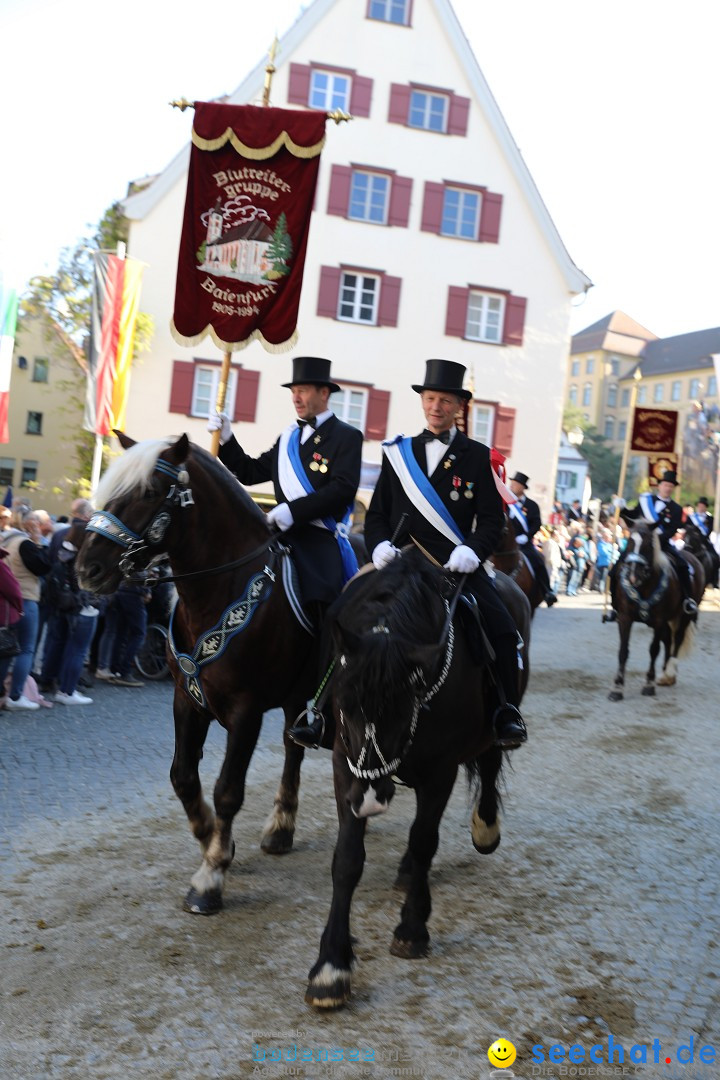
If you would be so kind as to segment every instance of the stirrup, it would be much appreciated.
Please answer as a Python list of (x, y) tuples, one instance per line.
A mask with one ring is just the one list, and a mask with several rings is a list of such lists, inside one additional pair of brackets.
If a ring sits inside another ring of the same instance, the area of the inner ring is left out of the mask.
[[(307, 749), (320, 749), (325, 735), (326, 723), (323, 713), (311, 706), (301, 712), (287, 732), (288, 737), (297, 744)], [(302, 723), (303, 717), (307, 717), (307, 723)]]
[(688, 615), (696, 614), (698, 611), (698, 606), (696, 602), (691, 597), (686, 597), (683, 601), (683, 612)]

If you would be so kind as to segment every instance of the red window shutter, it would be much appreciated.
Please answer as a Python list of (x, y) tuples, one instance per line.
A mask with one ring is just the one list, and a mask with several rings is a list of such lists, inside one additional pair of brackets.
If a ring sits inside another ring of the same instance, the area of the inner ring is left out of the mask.
[(413, 179), (404, 177), (394, 176), (391, 183), (391, 190), (388, 217), (388, 224), (393, 226), (408, 227), (410, 206)]
[(506, 457), (509, 457), (512, 453), (514, 429), (515, 424), (516, 410), (513, 408), (498, 405), (496, 409), (495, 420), (494, 443), (495, 448)]
[(426, 181), (425, 187), (421, 225), (421, 230), (439, 234), (441, 229), (445, 190), (444, 185)]
[(388, 117), (388, 122), (407, 125), (411, 92), (411, 88), (407, 85), (395, 84), (391, 84), (390, 101)]
[(310, 66), (295, 63), (291, 63), (290, 68), (288, 88), (288, 102), (294, 104), (302, 105), (307, 107), (309, 102), (310, 88), (311, 70)]
[(469, 98), (460, 97), (453, 94), (450, 100), (448, 119), (448, 134), (455, 135), (465, 136), (467, 133), (470, 102)]
[(255, 422), (256, 417), (257, 402), (260, 376), (260, 371), (248, 370), (240, 367), (237, 371), (235, 402), (233, 421)]
[(336, 267), (321, 266), (321, 269), (317, 311), (317, 315), (333, 318), (337, 317), (338, 300), (341, 275), (340, 269)]
[(180, 413), (189, 416), (191, 411), (195, 365), (190, 361), (175, 360), (173, 364), (169, 411), (173, 413)]
[(332, 165), (328, 201), (327, 213), (347, 217), (349, 204), (352, 173), (352, 169), (346, 166)]
[(381, 282), (377, 325), (397, 327), (401, 285), (402, 278), (387, 275), (383, 275)]
[(465, 337), (468, 304), (470, 289), (450, 286), (448, 293), (445, 334), (450, 336)]
[(352, 81), (350, 104), (350, 111), (353, 116), (358, 117), (369, 117), (371, 104), (373, 81), (371, 78), (354, 75)]
[(498, 243), (503, 196), (496, 193), (484, 192), (482, 198), (482, 204), (479, 235), (479, 240), (483, 242)]
[(527, 302), (526, 298), (511, 295), (507, 297), (506, 304), (503, 335), (503, 343), (510, 345), (522, 345), (523, 341), (526, 308)]
[(386, 439), (390, 397), (390, 392), (372, 388), (369, 392), (367, 413), (365, 429), (365, 439), (370, 440), (376, 440), (381, 441)]

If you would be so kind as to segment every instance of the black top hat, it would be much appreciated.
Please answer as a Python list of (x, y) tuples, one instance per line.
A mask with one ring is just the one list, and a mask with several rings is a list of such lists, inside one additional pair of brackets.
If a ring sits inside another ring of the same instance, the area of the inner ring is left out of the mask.
[(677, 475), (675, 471), (665, 471), (660, 478), (660, 482), (668, 482), (675, 486), (678, 484)]
[(703, 503), (705, 506), (709, 506), (709, 502), (708, 497), (704, 496), (702, 496), (697, 499), (697, 504)]
[(413, 384), (412, 389), (419, 393), (425, 390), (434, 390), (452, 393), (465, 400), (469, 400), (472, 396), (470, 391), (463, 389), (462, 384), (466, 369), (462, 364), (442, 359), (431, 359), (426, 361), (425, 382), (421, 385)]
[(526, 487), (528, 486), (529, 480), (528, 476), (524, 473), (517, 471), (514, 476), (509, 479), (512, 481), (514, 481)]
[(341, 387), (330, 379), (331, 360), (315, 357), (300, 356), (293, 358), (293, 369), (291, 381), (282, 385), (287, 388), (297, 384), (308, 384), (320, 386), (329, 386), (331, 393), (340, 391)]

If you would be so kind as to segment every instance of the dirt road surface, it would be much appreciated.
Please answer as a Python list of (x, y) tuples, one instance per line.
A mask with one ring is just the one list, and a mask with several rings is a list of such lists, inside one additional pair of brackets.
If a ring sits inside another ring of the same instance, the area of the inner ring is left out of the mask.
[[(631, 1076), (713, 1078), (720, 1074), (718, 1018), (718, 818), (720, 606), (704, 602), (694, 653), (680, 664), (679, 684), (641, 697), (650, 632), (634, 628), (625, 701), (610, 704), (607, 697), (617, 661), (617, 629), (601, 624), (599, 596), (583, 594), (535, 614), (531, 681), (523, 710), (532, 736), (506, 768), (502, 843), (493, 856), (479, 857), (471, 846), (466, 785), (460, 776), (444, 820), (432, 877), (431, 955), (420, 961), (399, 960), (387, 952), (401, 901), (391, 886), (412, 817), (413, 793), (400, 788), (388, 814), (368, 825), (367, 865), (352, 908), (357, 957), (352, 1001), (338, 1013), (318, 1014), (303, 1003), (306, 975), (315, 958), (330, 898), (330, 865), (336, 830), (329, 754), (309, 754), (304, 770), (295, 850), (281, 859), (261, 854), (258, 841), (280, 775), (279, 716), (269, 715), (251, 768), (245, 807), (235, 823), (236, 857), (227, 882), (225, 911), (213, 918), (194, 917), (182, 912), (182, 900), (200, 858), (167, 777), (173, 750), (169, 683), (139, 691), (99, 686), (93, 708), (0, 716), (0, 903), (0, 1077), (4, 1080), (128, 1080), (228, 1080), (256, 1076), (485, 1080), (489, 1077)], [(222, 732), (213, 730), (202, 766), (204, 785), (210, 792), (222, 758)], [(518, 1057), (509, 1069), (491, 1067), (486, 1050), (500, 1036), (514, 1043)]]

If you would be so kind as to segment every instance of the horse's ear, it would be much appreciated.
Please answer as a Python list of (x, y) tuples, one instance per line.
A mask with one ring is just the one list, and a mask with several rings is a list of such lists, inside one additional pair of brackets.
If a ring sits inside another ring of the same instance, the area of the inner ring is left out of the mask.
[(168, 451), (168, 460), (174, 464), (178, 465), (185, 462), (189, 451), (189, 440), (188, 436), (185, 432)]
[(136, 440), (134, 440), (121, 431), (113, 428), (113, 434), (115, 434), (122, 447), (126, 450), (135, 445), (136, 445)]

